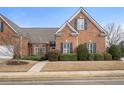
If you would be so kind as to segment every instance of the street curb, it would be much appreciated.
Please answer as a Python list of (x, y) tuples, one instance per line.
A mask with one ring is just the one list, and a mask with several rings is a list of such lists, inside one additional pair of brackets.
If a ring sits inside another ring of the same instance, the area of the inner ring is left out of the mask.
[(3, 80), (44, 80), (59, 79), (76, 79), (91, 78), (100, 78), (104, 77), (109, 78), (111, 77), (116, 78), (114, 77), (119, 78), (124, 78), (124, 69), (123, 71), (121, 70), (116, 71), (118, 70), (114, 71), (74, 71), (58, 72), (36, 72), (38, 73), (34, 72), (36, 73), (30, 72), (14, 72), (4, 73), (0, 73), (0, 78), (1, 82)]

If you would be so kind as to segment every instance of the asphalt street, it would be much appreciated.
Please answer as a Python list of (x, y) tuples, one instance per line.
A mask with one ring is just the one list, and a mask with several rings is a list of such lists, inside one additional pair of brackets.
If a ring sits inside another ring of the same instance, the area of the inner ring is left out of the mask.
[(1, 80), (0, 85), (124, 85), (124, 79), (122, 80), (59, 80), (45, 81), (2, 81)]

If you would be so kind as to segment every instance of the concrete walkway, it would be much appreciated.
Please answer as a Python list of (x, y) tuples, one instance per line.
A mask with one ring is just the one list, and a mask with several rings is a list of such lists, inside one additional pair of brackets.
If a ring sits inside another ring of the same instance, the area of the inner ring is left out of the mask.
[(28, 72), (40, 72), (47, 62), (48, 61), (43, 61), (45, 62), (39, 62), (36, 64), (30, 69), (29, 70)]
[(124, 57), (123, 57), (119, 60), (124, 61)]

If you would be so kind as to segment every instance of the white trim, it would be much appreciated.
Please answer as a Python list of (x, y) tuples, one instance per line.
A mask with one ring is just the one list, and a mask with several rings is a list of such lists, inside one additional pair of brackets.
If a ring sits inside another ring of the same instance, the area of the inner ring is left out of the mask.
[(15, 29), (10, 25), (9, 24), (0, 14), (0, 18), (10, 27), (13, 31), (17, 33)]
[(56, 34), (62, 30), (66, 25), (74, 32), (77, 34), (79, 33), (67, 22), (65, 22), (59, 29), (55, 34)]
[(106, 33), (102, 27), (89, 15), (83, 8), (81, 8), (67, 21), (70, 22), (81, 12), (86, 16), (88, 17), (90, 21), (94, 23), (98, 29), (101, 29), (99, 30), (105, 33)]
[(39, 47), (34, 47), (34, 55), (39, 55)]
[[(71, 42), (70, 44), (66, 39), (66, 43), (65, 41), (62, 46), (63, 48), (62, 47), (63, 51), (62, 49), (63, 53), (67, 54), (67, 53), (71, 53), (71, 45), (70, 47)], [(64, 46), (65, 46), (65, 47), (64, 48)], [(69, 47), (68, 48), (68, 46), (69, 46)], [(68, 51), (69, 49), (69, 52)]]

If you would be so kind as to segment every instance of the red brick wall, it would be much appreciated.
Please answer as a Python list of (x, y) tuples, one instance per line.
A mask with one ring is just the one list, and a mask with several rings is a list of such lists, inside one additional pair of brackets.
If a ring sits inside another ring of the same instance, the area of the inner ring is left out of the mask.
[[(18, 41), (19, 43), (19, 39), (18, 39), (12, 36), (18, 34), (14, 32), (13, 29), (12, 29), (7, 25), (9, 24), (7, 24), (1, 19), (0, 19), (3, 23), (3, 28), (4, 28), (3, 32), (0, 32), (0, 45), (9, 45), (7, 44), (11, 45), (15, 45), (14, 46), (18, 43), (19, 45)], [(21, 47), (20, 52), (21, 56), (27, 56), (28, 54), (28, 40), (26, 38), (22, 38), (21, 40), (20, 47)], [(4, 39), (1, 39), (1, 37), (4, 37)]]
[(56, 37), (56, 49), (59, 50), (61, 49), (61, 42), (66, 42), (67, 39), (67, 42), (73, 42), (72, 45), (73, 43), (72, 47), (73, 45), (72, 50), (73, 48), (73, 53), (76, 49), (77, 45), (77, 37), (72, 37), (70, 33), (72, 33), (69, 31), (71, 31), (69, 27), (67, 25), (61, 32), (61, 36), (60, 37)]
[(73, 42), (73, 51), (76, 51), (77, 45), (78, 43), (78, 45), (81, 44), (88, 42), (91, 40), (91, 42), (96, 43), (96, 51), (99, 52), (104, 52), (106, 50), (105, 41), (105, 37), (101, 37), (99, 36), (101, 32), (87, 17), (82, 13), (79, 13), (70, 23), (75, 29), (75, 23), (76, 19), (80, 18), (81, 17), (86, 19), (87, 23), (87, 30), (79, 31), (78, 30), (79, 34), (77, 37), (73, 37), (70, 35), (70, 31), (68, 30), (71, 30), (67, 27), (66, 27), (63, 29), (62, 29), (61, 33), (62, 31), (62, 36), (58, 37), (56, 37), (56, 49), (60, 50), (60, 48), (61, 42), (62, 42), (66, 40), (67, 40), (71, 42)]

